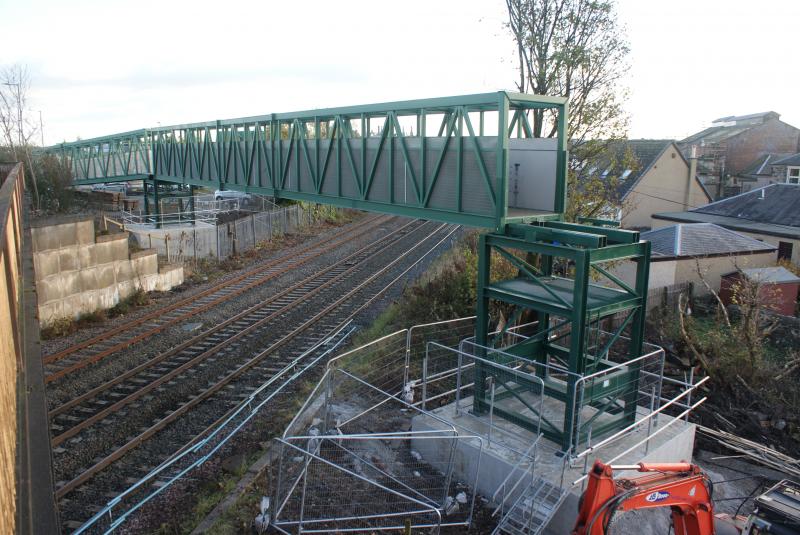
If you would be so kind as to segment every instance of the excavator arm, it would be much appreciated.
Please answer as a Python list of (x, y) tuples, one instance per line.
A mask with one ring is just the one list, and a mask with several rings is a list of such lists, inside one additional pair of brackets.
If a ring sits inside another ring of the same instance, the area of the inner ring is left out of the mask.
[[(606, 535), (609, 525), (614, 514), (619, 511), (667, 507), (671, 508), (675, 535), (714, 535), (714, 518), (710, 487), (710, 482), (698, 466), (688, 463), (640, 463), (636, 465), (612, 466), (596, 461), (588, 477), (587, 489), (582, 497), (573, 535)], [(649, 474), (635, 479), (614, 479), (613, 470), (635, 470)]]

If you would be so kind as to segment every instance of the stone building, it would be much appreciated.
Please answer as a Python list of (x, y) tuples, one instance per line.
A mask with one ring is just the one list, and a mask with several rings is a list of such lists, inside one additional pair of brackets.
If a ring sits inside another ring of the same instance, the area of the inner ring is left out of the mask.
[(694, 149), (698, 158), (698, 175), (716, 199), (745, 191), (741, 184), (742, 176), (757, 174), (765, 169), (769, 169), (769, 162), (795, 153), (800, 152), (800, 129), (781, 121), (780, 114), (772, 111), (748, 115), (724, 117), (713, 121), (711, 126), (682, 140), (678, 144), (684, 156), (688, 157)]

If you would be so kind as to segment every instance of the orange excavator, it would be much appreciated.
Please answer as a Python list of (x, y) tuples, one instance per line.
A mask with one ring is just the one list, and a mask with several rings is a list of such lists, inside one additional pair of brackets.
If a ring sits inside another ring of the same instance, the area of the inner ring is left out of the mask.
[[(633, 465), (608, 465), (596, 460), (589, 474), (587, 488), (580, 501), (579, 512), (572, 535), (607, 535), (615, 513), (650, 508), (671, 507), (672, 525), (675, 535), (754, 535), (759, 534), (800, 535), (800, 486), (788, 480), (783, 480), (755, 499), (756, 509), (747, 517), (732, 517), (722, 514), (715, 515), (712, 498), (713, 484), (699, 466), (689, 463), (641, 463)], [(648, 475), (632, 479), (622, 478), (614, 480), (614, 471), (642, 471)]]

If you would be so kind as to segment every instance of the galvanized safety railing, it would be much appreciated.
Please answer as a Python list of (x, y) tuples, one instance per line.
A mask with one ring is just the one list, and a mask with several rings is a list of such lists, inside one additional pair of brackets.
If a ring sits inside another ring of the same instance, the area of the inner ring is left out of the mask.
[(167, 227), (171, 225), (188, 225), (200, 223), (210, 225), (216, 224), (218, 215), (221, 211), (213, 209), (198, 209), (191, 211), (174, 212), (155, 214), (146, 214), (140, 211), (135, 212), (123, 210), (119, 212), (118, 219), (127, 227), (134, 225)]
[[(453, 478), (455, 452), (461, 443), (468, 442), (477, 449), (479, 459), (483, 449), (483, 438), (461, 433), (449, 422), (372, 385), (346, 369), (341, 362), (329, 368), (279, 440), (281, 446), (274, 494), (272, 526), (284, 533), (311, 533), (403, 529), (405, 520), (415, 529), (470, 525), (475, 495), (468, 489), (474, 489), (480, 463), (475, 465), (467, 487), (461, 489)], [(367, 345), (379, 346), (392, 339), (401, 340), (407, 334), (404, 330)], [(405, 431), (412, 421), (425, 428)], [(363, 347), (342, 356), (363, 354)]]
[[(665, 378), (674, 387), (678, 388), (677, 392), (671, 399), (659, 398), (656, 402), (658, 406), (641, 416), (637, 421), (594, 444), (589, 444), (586, 449), (571, 456), (571, 462), (573, 466), (583, 459), (582, 475), (572, 482), (571, 486), (583, 485), (588, 475), (590, 457), (596, 458), (600, 452), (610, 452), (611, 457), (603, 459), (606, 464), (618, 463), (629, 455), (633, 455), (636, 459), (640, 459), (648, 453), (651, 444), (656, 437), (677, 425), (688, 423), (688, 415), (706, 401), (706, 396), (692, 403), (691, 399), (693, 394), (711, 378), (707, 376), (695, 382), (691, 380), (687, 382)], [(644, 432), (644, 436), (621, 452), (615, 452), (611, 449), (624, 439), (628, 440), (637, 431)], [(669, 416), (666, 422), (659, 425), (658, 420), (660, 415)], [(672, 414), (667, 412), (668, 408)]]
[[(570, 442), (573, 451), (581, 451), (581, 444), (590, 445), (592, 435), (598, 437), (607, 433), (608, 423), (603, 424), (602, 419), (613, 420), (615, 411), (619, 415), (627, 411), (636, 412), (636, 419), (651, 413), (661, 405), (662, 381), (665, 359), (664, 350), (656, 345), (644, 343), (646, 353), (635, 358), (618, 362), (600, 371), (579, 377), (574, 387), (576, 392), (575, 403), (571, 414), (575, 415), (575, 423), (571, 427)], [(590, 397), (587, 392), (598, 392), (615, 400), (612, 406), (598, 406), (584, 402)], [(616, 400), (617, 392), (632, 392), (624, 401), (624, 405), (620, 406)], [(620, 337), (621, 342), (627, 341), (626, 337)]]
[[(504, 450), (506, 459), (514, 459), (511, 470), (490, 494), (500, 526), (522, 525), (532, 533), (540, 531), (564, 499), (570, 486), (583, 483), (590, 459), (601, 452), (616, 461), (630, 454), (641, 460), (654, 442), (661, 446), (660, 436), (684, 422), (682, 418), (705, 400), (692, 402), (692, 396), (707, 379), (698, 381), (663, 378), (664, 352), (658, 346), (645, 346), (648, 352), (635, 358), (618, 361), (614, 351), (607, 351), (605, 368), (594, 373), (573, 377), (556, 361), (539, 362), (495, 348), (478, 346), (470, 336), (457, 340), (475, 326), (471, 317), (403, 329), (340, 355), (329, 362), (329, 380), (321, 382), (285, 435), (330, 441), (352, 437), (387, 437), (409, 427), (419, 433), (420, 426), (386, 416), (404, 411), (433, 418), (459, 436), (482, 436), (487, 448)], [(302, 470), (309, 462), (305, 461), (295, 475), (298, 502), (285, 525), (294, 529), (369, 531), (390, 525), (375, 523), (384, 504), (358, 509), (347, 497), (339, 498), (363, 513), (344, 516), (319, 516), (310, 523), (300, 502), (318, 503), (327, 499), (300, 483), (314, 480), (316, 489), (333, 489)], [(521, 410), (537, 417), (540, 430), (545, 424), (562, 426), (565, 422), (551, 420), (568, 413), (543, 396), (549, 380), (575, 385), (576, 409), (568, 426), (575, 433), (570, 450), (562, 451), (539, 432), (529, 432), (494, 417), (493, 412), (505, 404), (508, 413)], [(637, 393), (623, 400), (628, 410), (635, 411), (635, 419), (625, 428), (596, 435), (592, 442), (593, 428), (605, 418), (627, 409), (580, 405), (591, 389), (596, 400), (601, 389), (612, 389), (609, 399), (617, 399), (612, 388), (620, 388)], [(429, 508), (413, 513), (386, 511), (386, 518), (431, 514)], [(525, 339), (528, 325), (510, 329), (509, 339)], [(487, 397), (476, 401), (476, 380), (486, 386)], [(345, 388), (332, 379), (337, 373), (358, 388)], [(448, 520), (447, 503), (437, 502), (444, 526)], [(612, 347), (601, 340), (606, 333), (599, 332), (598, 346)], [(421, 520), (421, 515), (413, 525), (439, 525)], [(625, 344), (625, 338), (616, 333), (615, 340)], [(364, 391), (379, 392), (377, 396), (365, 396)], [(287, 512), (285, 496), (280, 511)], [(332, 464), (347, 462), (342, 458)]]
[(182, 449), (109, 502), (73, 533), (112, 533), (126, 522), (138, 511), (174, 485), (189, 477), (193, 471), (211, 459), (231, 441), (255, 416), (291, 394), (286, 391), (299, 380), (309, 370), (340, 348), (353, 333), (356, 328), (348, 324), (297, 357), (253, 392), (228, 414), (222, 422), (199, 440)]

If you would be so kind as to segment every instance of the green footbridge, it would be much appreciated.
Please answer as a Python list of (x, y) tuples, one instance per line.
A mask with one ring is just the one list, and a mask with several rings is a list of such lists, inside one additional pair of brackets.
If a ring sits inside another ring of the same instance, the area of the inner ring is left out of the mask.
[[(499, 92), (284, 113), (145, 129), (48, 147), (71, 166), (76, 185), (142, 180), (157, 191), (161, 182), (242, 191), (282, 198), (434, 220), (488, 229), (480, 242), (476, 343), (487, 350), (502, 346), (503, 354), (524, 357), (544, 380), (544, 392), (534, 392), (536, 385), (506, 384), (503, 394), (530, 408), (525, 395), (544, 395), (562, 416), (558, 418), (495, 408), (493, 413), (530, 430), (539, 430), (567, 451), (586, 438), (589, 422), (597, 439), (630, 424), (635, 418), (639, 370), (636, 364), (618, 366), (642, 355), (650, 246), (636, 232), (621, 230), (608, 221), (564, 222), (567, 166), (567, 100), (555, 97)], [(538, 320), (534, 332), (522, 342), (503, 343), (506, 328), (530, 317)], [(519, 274), (511, 280), (491, 280), (491, 267), (500, 257), (515, 265)], [(479, 410), (487, 404), (484, 370), (476, 369), (475, 408)], [(554, 135), (548, 138), (533, 137), (532, 116), (543, 117)], [(633, 266), (632, 282), (623, 281), (608, 266), (629, 260)], [(489, 334), (498, 321), (489, 311), (503, 309), (507, 315), (499, 334)], [(606, 369), (611, 370), (599, 385), (581, 379)], [(614, 315), (618, 327), (600, 335), (603, 322)], [(589, 410), (591, 415), (583, 419), (576, 416)]]

